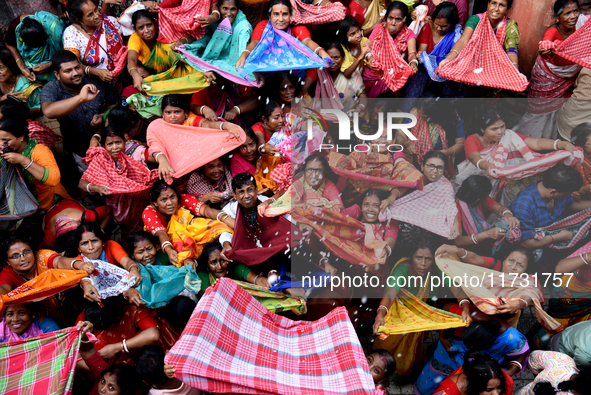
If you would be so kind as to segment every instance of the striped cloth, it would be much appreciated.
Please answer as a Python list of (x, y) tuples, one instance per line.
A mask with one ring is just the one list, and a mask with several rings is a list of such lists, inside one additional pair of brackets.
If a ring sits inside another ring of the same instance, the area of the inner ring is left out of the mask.
[(564, 249), (572, 247), (576, 245), (576, 243), (587, 236), (591, 227), (591, 209), (586, 209), (548, 226), (540, 228), (536, 228), (534, 231), (534, 238), (537, 240), (541, 240), (547, 235), (555, 235), (563, 230), (567, 230), (573, 233), (573, 237), (568, 241), (555, 243), (545, 246), (554, 249)]
[(170, 8), (160, 8), (158, 15), (160, 33), (158, 39), (159, 42), (168, 43), (173, 43), (179, 40), (187, 34), (193, 37), (197, 40), (202, 38), (205, 33), (205, 29), (194, 19), (199, 17), (208, 16), (210, 8), (210, 0), (183, 0), (181, 6)]
[(376, 391), (363, 351), (345, 308), (339, 307), (318, 321), (293, 321), (270, 312), (233, 281), (222, 277), (214, 286), (208, 288), (197, 306), (180, 339), (165, 357), (165, 363), (175, 366), (175, 376), (190, 386), (214, 393), (221, 393), (317, 395), (370, 394)]
[(323, 6), (317, 6), (306, 4), (299, 0), (290, 0), (293, 10), (292, 15), (290, 18), (290, 23), (297, 25), (303, 25), (307, 24), (316, 25), (343, 20), (347, 13), (347, 8), (340, 3), (334, 3)]
[(0, 370), (2, 374), (0, 381), (0, 392), (4, 395), (47, 394), (56, 395), (63, 395), (70, 394), (72, 390), (75, 369), (80, 342), (80, 336), (77, 328), (68, 328), (55, 332), (51, 332), (27, 339), (9, 342), (0, 344)]
[(488, 315), (494, 315), (498, 313), (497, 307), (501, 305), (500, 299), (531, 299), (537, 320), (551, 335), (564, 330), (563, 325), (550, 316), (542, 307), (544, 296), (537, 286), (534, 278), (530, 275), (526, 279), (520, 276), (516, 278), (497, 271), (457, 261), (448, 256), (437, 256), (435, 261), (440, 270), (452, 279), (446, 281), (461, 281), (461, 287), (466, 294), (479, 310)]
[(522, 77), (519, 72), (511, 62), (501, 44), (504, 40), (505, 26), (498, 25), (497, 31), (502, 37), (496, 37), (486, 13), (483, 14), (470, 40), (457, 57), (436, 70), (437, 74), (446, 79), (477, 86), (483, 86), (521, 92), (527, 88), (528, 84)]

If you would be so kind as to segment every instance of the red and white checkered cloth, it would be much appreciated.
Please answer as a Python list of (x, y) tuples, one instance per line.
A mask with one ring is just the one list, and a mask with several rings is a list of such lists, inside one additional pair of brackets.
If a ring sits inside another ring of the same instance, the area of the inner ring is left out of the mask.
[(160, 33), (157, 41), (165, 43), (172, 43), (178, 41), (188, 33), (197, 40), (203, 37), (205, 32), (204, 28), (194, 19), (197, 17), (203, 17), (209, 15), (211, 0), (183, 0), (181, 6), (170, 8), (160, 8), (159, 13), (159, 27)]
[(278, 190), (282, 191), (286, 191), (291, 186), (292, 182), (292, 163), (282, 163), (274, 168), (271, 172), (270, 176), (272, 180), (278, 184)]
[(51, 149), (53, 148), (56, 143), (62, 140), (62, 136), (58, 135), (54, 132), (47, 126), (40, 122), (28, 120), (28, 125), (29, 137), (37, 141), (37, 143), (42, 144)]
[(298, 0), (290, 0), (293, 10), (290, 22), (294, 24), (323, 24), (342, 20), (346, 16), (347, 8), (338, 2), (323, 6), (315, 6), (306, 4)]
[(551, 63), (558, 66), (567, 66), (575, 63), (587, 68), (591, 68), (591, 45), (588, 44), (591, 40), (591, 18), (589, 18), (585, 24), (564, 41), (552, 41), (544, 40), (539, 43), (539, 47), (545, 49), (553, 49), (552, 53), (548, 56)]
[(406, 82), (413, 72), (409, 65), (405, 62), (401, 55), (407, 48), (407, 38), (411, 31), (405, 25), (402, 29), (394, 40), (385, 26), (385, 22), (376, 26), (370, 37), (371, 45), (371, 51), (374, 58), (373, 63), (379, 70), (372, 70), (375, 74), (379, 76), (394, 93), (404, 86)]
[[(417, 120), (417, 124), (410, 130), (412, 134), (417, 137), (417, 141), (414, 145), (418, 163), (420, 165), (422, 165), (424, 155), (428, 152), (434, 150), (434, 145), (431, 139), (428, 122), (423, 119), (419, 117)], [(444, 129), (441, 126), (439, 129), (439, 136), (441, 140), (442, 144), (442, 149), (448, 149), (448, 143)]]
[(181, 337), (165, 358), (165, 363), (175, 367), (175, 376), (191, 387), (215, 393), (272, 394), (299, 395), (377, 394), (363, 351), (345, 308), (339, 307), (317, 321), (294, 321), (270, 312), (237, 284), (228, 278), (221, 278), (215, 285), (207, 289), (197, 306)]
[(438, 181), (427, 184), (422, 191), (417, 190), (399, 199), (390, 207), (379, 214), (379, 220), (384, 221), (388, 219), (394, 219), (415, 225), (444, 237), (449, 238), (453, 224), (458, 211), (455, 201), (454, 189), (449, 180), (442, 176)]
[(519, 72), (511, 62), (504, 50), (502, 44), (504, 40), (505, 26), (498, 26), (496, 36), (485, 12), (481, 17), (478, 25), (474, 31), (470, 40), (457, 57), (436, 70), (437, 74), (446, 79), (477, 86), (483, 86), (520, 92), (525, 90), (528, 85)]
[(81, 178), (93, 184), (106, 187), (114, 194), (123, 194), (136, 195), (147, 191), (158, 178), (158, 169), (150, 170), (146, 167), (122, 152), (118, 153), (118, 166), (107, 151), (101, 147), (90, 147), (87, 151), (86, 156), (82, 161), (89, 166)]
[(555, 235), (564, 230), (570, 231), (573, 235), (571, 239), (565, 242), (556, 242), (546, 246), (546, 247), (556, 249), (564, 249), (574, 247), (579, 241), (587, 236), (591, 227), (591, 209), (587, 209), (572, 215), (553, 224), (540, 228), (536, 228), (534, 231), (534, 238), (537, 240), (542, 240), (547, 235)]

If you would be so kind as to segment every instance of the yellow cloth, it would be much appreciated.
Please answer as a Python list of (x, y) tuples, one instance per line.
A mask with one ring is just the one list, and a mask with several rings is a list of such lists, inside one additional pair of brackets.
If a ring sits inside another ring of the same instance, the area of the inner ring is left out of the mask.
[(363, 30), (371, 28), (377, 24), (381, 19), (380, 15), (384, 8), (383, 8), (380, 0), (372, 0), (372, 2), (367, 9), (365, 17), (364, 22), (361, 28)]
[(128, 51), (133, 51), (137, 52), (138, 56), (138, 60), (143, 63), (143, 62), (150, 57), (151, 51), (142, 39), (134, 32), (130, 37), (128, 43)]
[(454, 328), (466, 326), (466, 323), (458, 316), (449, 312), (431, 307), (404, 289), (400, 289), (399, 297), (395, 299), (394, 303), (385, 318), (385, 324), (379, 328), (379, 332), (385, 335), (392, 335), (434, 330)]
[(167, 233), (173, 245), (174, 250), (178, 252), (178, 267), (181, 267), (186, 259), (197, 259), (201, 254), (205, 244), (218, 238), (224, 232), (234, 233), (231, 228), (219, 221), (201, 217), (196, 217), (187, 209), (179, 207), (168, 223), (167, 229)]
[[(342, 45), (345, 55), (341, 67), (341, 72), (345, 72), (355, 61), (356, 59), (347, 48), (343, 45)], [(363, 37), (361, 41), (361, 47), (363, 47), (368, 40), (368, 38), (364, 37)], [(359, 64), (364, 65), (365, 65), (365, 59)], [(358, 67), (358, 69), (362, 69), (362, 67)]]

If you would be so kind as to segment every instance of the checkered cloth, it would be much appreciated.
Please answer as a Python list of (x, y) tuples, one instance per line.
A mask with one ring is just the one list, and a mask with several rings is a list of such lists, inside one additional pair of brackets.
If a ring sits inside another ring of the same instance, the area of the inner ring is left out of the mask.
[(436, 73), (446, 79), (477, 86), (484, 86), (521, 92), (525, 90), (528, 85), (508, 57), (502, 46), (504, 40), (505, 28), (502, 24), (506, 23), (506, 19), (497, 27), (497, 36), (496, 36), (486, 13), (484, 13), (470, 40), (458, 56), (441, 67), (437, 69)]
[(319, 395), (324, 394), (374, 394), (375, 388), (363, 351), (345, 308), (339, 307), (318, 321), (293, 321), (270, 312), (233, 281), (222, 277), (214, 286), (208, 288), (197, 306), (180, 339), (165, 357), (165, 363), (175, 366), (175, 376), (190, 386), (215, 393)]
[(0, 381), (0, 392), (4, 395), (46, 394), (57, 395), (71, 394), (80, 341), (80, 336), (77, 328), (69, 328), (60, 331), (47, 333), (34, 337), (0, 344), (0, 370), (2, 374)]
[(181, 6), (170, 8), (160, 8), (158, 15), (160, 33), (157, 41), (165, 43), (173, 43), (179, 40), (187, 34), (192, 36), (197, 40), (202, 38), (205, 33), (205, 29), (194, 18), (208, 16), (211, 2), (208, 0), (183, 0)]
[(458, 212), (452, 184), (444, 176), (437, 181), (426, 185), (422, 191), (417, 190), (399, 199), (390, 207), (379, 213), (379, 220), (384, 221), (388, 219), (394, 219), (412, 224), (447, 238), (449, 237), (456, 216)]
[(299, 0), (290, 0), (293, 10), (290, 22), (296, 25), (303, 24), (309, 24), (313, 25), (339, 21), (345, 18), (348, 9), (340, 3), (334, 3), (324, 6), (315, 6), (303, 3)]
[(148, 168), (121, 152), (118, 153), (118, 161), (117, 165), (108, 152), (103, 147), (90, 147), (87, 151), (86, 156), (82, 161), (89, 166), (81, 178), (93, 184), (107, 187), (114, 194), (122, 194), (135, 195), (143, 193), (149, 189), (158, 178), (158, 170), (149, 170)]
[[(340, 95), (336, 88), (333, 80), (327, 68), (322, 68), (317, 70), (319, 83), (317, 85), (315, 96), (310, 107), (314, 110), (319, 111), (322, 109), (328, 109), (343, 110), (343, 104), (341, 100)], [(324, 119), (333, 122), (338, 122), (337, 116), (332, 114), (323, 114)]]
[(44, 145), (50, 149), (52, 149), (56, 143), (62, 140), (62, 136), (58, 135), (54, 132), (47, 126), (40, 122), (28, 120), (28, 124), (29, 138), (36, 140), (40, 144)]
[(547, 247), (555, 249), (564, 249), (572, 247), (576, 245), (576, 243), (587, 236), (591, 227), (591, 209), (586, 209), (548, 226), (534, 229), (534, 238), (537, 240), (541, 240), (547, 235), (555, 235), (563, 230), (567, 230), (574, 234), (570, 241), (553, 243), (547, 246)]
[(411, 32), (405, 25), (394, 40), (386, 28), (385, 22), (376, 26), (370, 37), (371, 45), (371, 51), (374, 58), (373, 63), (378, 69), (371, 71), (378, 75), (394, 93), (404, 86), (409, 77), (414, 74), (412, 70), (400, 55), (407, 50), (407, 39)]
[(589, 18), (585, 24), (564, 41), (554, 41), (544, 40), (539, 43), (539, 47), (545, 49), (553, 49), (552, 53), (548, 56), (551, 63), (558, 66), (567, 66), (575, 63), (587, 68), (591, 68), (591, 46), (588, 44), (591, 39), (591, 18)]

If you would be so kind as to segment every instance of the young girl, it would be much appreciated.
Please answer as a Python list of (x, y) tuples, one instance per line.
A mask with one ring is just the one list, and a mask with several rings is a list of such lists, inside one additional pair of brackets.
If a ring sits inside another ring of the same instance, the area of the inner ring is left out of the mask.
[(257, 186), (259, 190), (259, 194), (264, 194), (272, 191), (276, 191), (278, 187), (276, 182), (272, 180), (270, 176), (273, 169), (282, 162), (279, 157), (269, 155), (265, 153), (262, 154), (257, 151), (257, 137), (255, 133), (252, 129), (246, 129), (246, 140), (244, 144), (237, 149), (231, 159), (230, 170), (233, 178), (240, 173), (245, 172), (251, 174), (255, 177)]
[(338, 92), (343, 106), (343, 110), (350, 112), (361, 112), (365, 110), (367, 102), (367, 96), (365, 93), (365, 88), (361, 74), (355, 68), (350, 75), (343, 71), (342, 65), (345, 64), (347, 53), (343, 46), (337, 43), (328, 43), (325, 46), (327, 52), (334, 62), (329, 68), (329, 72), (334, 82), (335, 87)]
[(340, 69), (346, 78), (350, 78), (357, 69), (362, 73), (365, 63), (365, 58), (369, 50), (369, 46), (365, 45), (368, 41), (368, 37), (363, 37), (363, 33), (358, 22), (353, 17), (349, 15), (339, 22), (339, 29), (337, 37), (345, 53)]
[(269, 143), (274, 134), (280, 132), (284, 125), (284, 114), (281, 106), (273, 100), (269, 100), (268, 103), (262, 105), (259, 111), (259, 114), (261, 121), (252, 126), (252, 129), (255, 133), (257, 137), (257, 150), (262, 153), (273, 155), (278, 151), (273, 145)]
[(396, 360), (389, 352), (383, 349), (375, 349), (367, 356), (367, 360), (372, 377), (376, 386), (384, 389), (388, 387), (388, 378), (392, 372), (396, 371)]

